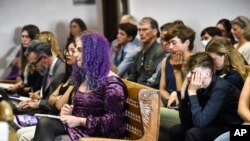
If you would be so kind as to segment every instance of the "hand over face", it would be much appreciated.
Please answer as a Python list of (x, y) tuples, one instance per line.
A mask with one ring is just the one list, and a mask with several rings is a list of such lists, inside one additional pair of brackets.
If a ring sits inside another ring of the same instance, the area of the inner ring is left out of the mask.
[(112, 48), (113, 51), (117, 54), (118, 54), (119, 50), (120, 52), (121, 46), (119, 43), (115, 43), (115, 44)]
[(202, 88), (203, 79), (204, 79), (203, 75), (201, 71), (201, 69), (195, 69), (192, 73), (191, 79), (188, 87), (188, 92), (189, 96), (192, 95), (196, 95), (197, 90), (201, 88)]
[(171, 64), (173, 65), (174, 69), (181, 69), (182, 65), (183, 65), (184, 61), (183, 53), (181, 52), (176, 52), (178, 53), (173, 53), (171, 54), (170, 63)]

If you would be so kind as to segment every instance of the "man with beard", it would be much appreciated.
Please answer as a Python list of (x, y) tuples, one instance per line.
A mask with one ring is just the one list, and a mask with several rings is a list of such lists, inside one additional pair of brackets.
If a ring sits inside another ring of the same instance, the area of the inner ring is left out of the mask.
[(38, 40), (34, 40), (27, 49), (25, 53), (25, 55), (27, 58), (29, 65), (35, 69), (44, 77), (40, 92), (38, 96), (29, 96), (33, 99), (29, 100), (23, 101), (19, 103), (19, 107), (21, 111), (26, 111), (25, 113), (27, 113), (27, 109), (29, 114), (40, 113), (48, 113), (51, 109), (51, 108), (48, 104), (48, 99), (49, 97), (52, 93), (58, 87), (62, 80), (65, 73), (65, 63), (60, 59), (52, 55), (51, 49), (51, 45), (49, 43), (37, 41)]

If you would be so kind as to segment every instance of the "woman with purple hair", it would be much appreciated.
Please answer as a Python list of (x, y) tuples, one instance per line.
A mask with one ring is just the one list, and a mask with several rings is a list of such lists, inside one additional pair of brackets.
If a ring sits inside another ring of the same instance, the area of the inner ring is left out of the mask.
[(72, 79), (73, 84), (76, 86), (76, 91), (73, 98), (73, 105), (65, 104), (62, 108), (60, 114), (60, 120), (55, 119), (41, 118), (37, 126), (34, 140), (39, 140), (54, 141), (56, 136), (63, 134), (68, 134), (73, 141), (79, 140), (82, 137), (96, 137), (119, 138), (125, 138), (125, 100), (127, 96), (127, 88), (120, 78), (115, 74), (111, 72), (111, 64), (109, 56), (110, 46), (106, 38), (97, 33), (87, 32), (76, 38), (76, 48), (75, 55), (76, 61), (73, 66)]

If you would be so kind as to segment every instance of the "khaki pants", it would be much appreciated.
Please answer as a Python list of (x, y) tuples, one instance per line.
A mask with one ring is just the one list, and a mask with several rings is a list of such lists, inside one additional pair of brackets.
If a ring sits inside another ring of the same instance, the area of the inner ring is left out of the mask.
[(170, 127), (171, 127), (177, 124), (180, 124), (179, 113), (179, 111), (174, 109), (164, 108), (166, 107), (161, 107), (160, 110), (160, 126), (159, 139), (157, 140), (162, 141), (168, 141), (169, 139), (169, 131)]
[(24, 127), (18, 130), (17, 133), (19, 140), (20, 141), (31, 141), (34, 137), (35, 132), (36, 128), (36, 126), (30, 126), (28, 127)]

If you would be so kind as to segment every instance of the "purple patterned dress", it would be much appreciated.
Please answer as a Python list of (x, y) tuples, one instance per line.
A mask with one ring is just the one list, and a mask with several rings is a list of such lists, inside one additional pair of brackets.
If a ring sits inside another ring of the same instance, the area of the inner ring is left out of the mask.
[(126, 92), (126, 85), (122, 82), (120, 78), (113, 76), (108, 76), (103, 86), (97, 90), (89, 92), (81, 92), (77, 91), (74, 97), (74, 106), (72, 114), (78, 117), (87, 117), (86, 123), (86, 127), (80, 126), (72, 128), (67, 127), (67, 130), (72, 140), (76, 141), (77, 140), (82, 137), (96, 137), (119, 138), (125, 138), (125, 100), (127, 95)]

